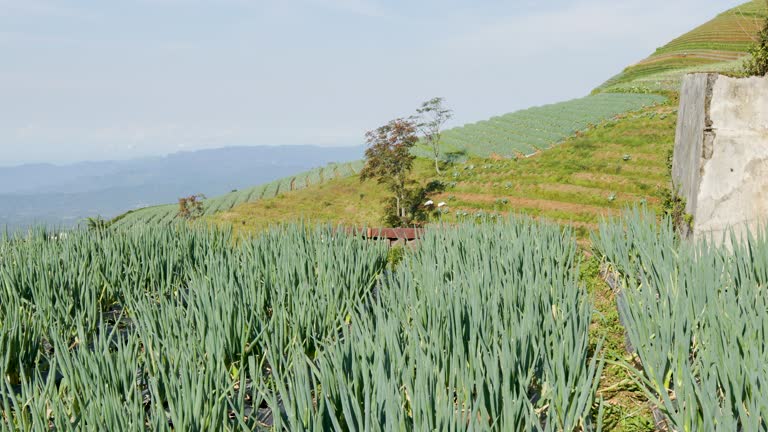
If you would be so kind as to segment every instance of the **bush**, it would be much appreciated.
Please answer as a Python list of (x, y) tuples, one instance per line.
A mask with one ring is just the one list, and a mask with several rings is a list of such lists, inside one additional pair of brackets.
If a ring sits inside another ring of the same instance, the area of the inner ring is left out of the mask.
[(203, 201), (206, 197), (201, 194), (193, 195), (187, 197), (183, 197), (178, 200), (179, 207), (178, 216), (185, 219), (192, 220), (201, 217), (204, 213), (204, 208)]
[(754, 45), (748, 50), (752, 57), (745, 63), (745, 73), (749, 76), (764, 76), (768, 75), (768, 19), (767, 17), (764, 27), (758, 35), (758, 39)]

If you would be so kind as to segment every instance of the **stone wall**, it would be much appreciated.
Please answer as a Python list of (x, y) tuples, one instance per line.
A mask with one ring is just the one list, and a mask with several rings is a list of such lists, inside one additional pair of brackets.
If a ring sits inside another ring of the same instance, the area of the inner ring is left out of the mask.
[(723, 236), (731, 227), (738, 236), (742, 236), (748, 228), (753, 232), (765, 227), (768, 220), (768, 78), (751, 78), (737, 79), (714, 74), (692, 74), (685, 77), (682, 88), (672, 171), (674, 187), (686, 201), (686, 212), (693, 216), (693, 238), (707, 237), (718, 243), (723, 240)]

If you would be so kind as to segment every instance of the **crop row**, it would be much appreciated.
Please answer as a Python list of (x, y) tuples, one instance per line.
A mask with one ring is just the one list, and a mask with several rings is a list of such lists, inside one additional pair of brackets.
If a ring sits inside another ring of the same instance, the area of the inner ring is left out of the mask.
[(419, 250), (407, 256), (397, 269), (388, 268), (386, 246), (325, 229), (294, 226), (232, 244), (230, 232), (180, 226), (70, 233), (58, 239), (41, 232), (0, 242), (0, 429), (11, 430), (298, 430), (592, 430), (597, 426), (592, 416), (601, 362), (590, 356), (588, 333), (592, 311), (586, 291), (577, 282), (574, 238), (559, 227), (525, 220), (512, 220), (496, 225), (467, 225), (428, 232)]
[(768, 344), (768, 239), (763, 232), (740, 243), (735, 237), (725, 242), (727, 246), (715, 247), (705, 242), (681, 242), (668, 220), (659, 227), (654, 216), (638, 210), (620, 224), (604, 223), (594, 240), (597, 247), (619, 274), (619, 311), (631, 344), (643, 366), (636, 372), (638, 381), (667, 423), (668, 430), (691, 431), (768, 431)]
[[(269, 183), (204, 200), (203, 205), (205, 215), (211, 215), (229, 210), (238, 205), (275, 197), (281, 193), (303, 189), (310, 186), (321, 184), (331, 179), (348, 177), (354, 175), (362, 169), (363, 161), (355, 161), (347, 163), (333, 163), (323, 167), (317, 168), (295, 176), (279, 179)], [(127, 214), (116, 220), (116, 225), (123, 227), (149, 223), (162, 223), (166, 224), (174, 221), (178, 212), (178, 206), (169, 204), (141, 209)]]
[[(514, 157), (518, 155), (529, 155), (539, 150), (550, 148), (577, 132), (626, 112), (637, 110), (649, 105), (664, 101), (663, 96), (632, 94), (601, 94), (565, 102), (523, 110), (446, 131), (442, 139), (444, 154), (458, 153), (470, 156), (488, 157), (494, 155), (505, 157)], [(419, 156), (428, 157), (430, 152), (420, 145), (415, 152)]]
[[(680, 77), (690, 69), (712, 72), (724, 72), (731, 71), (731, 64), (735, 55), (746, 56), (748, 49), (754, 41), (768, 14), (764, 0), (754, 0), (750, 2), (725, 12), (714, 19), (657, 49), (655, 53), (644, 61), (627, 68), (620, 74), (614, 77), (600, 87), (601, 90), (619, 91), (641, 86), (649, 91), (668, 90), (679, 91)], [(659, 75), (671, 72), (678, 72), (673, 79), (665, 79)], [(664, 57), (659, 61), (653, 61), (660, 56)], [(709, 52), (701, 53), (702, 49)]]

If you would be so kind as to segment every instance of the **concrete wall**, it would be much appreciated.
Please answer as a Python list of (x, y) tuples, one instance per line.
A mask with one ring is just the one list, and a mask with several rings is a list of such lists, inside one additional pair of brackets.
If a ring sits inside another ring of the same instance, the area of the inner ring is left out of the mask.
[(693, 74), (685, 77), (682, 88), (673, 164), (673, 182), (679, 193), (686, 201), (686, 211), (694, 217), (693, 234), (695, 238), (707, 237), (719, 243), (730, 227), (741, 237), (749, 227), (754, 233), (768, 222), (768, 78), (737, 79), (713, 74)]

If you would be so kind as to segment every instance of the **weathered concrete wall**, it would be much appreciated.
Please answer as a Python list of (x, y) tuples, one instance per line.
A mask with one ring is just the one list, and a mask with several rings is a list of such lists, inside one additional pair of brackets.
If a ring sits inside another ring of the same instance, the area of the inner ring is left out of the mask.
[(683, 82), (673, 162), (673, 182), (680, 195), (686, 199), (686, 211), (694, 216), (693, 233), (695, 238), (709, 237), (718, 243), (728, 229), (732, 229), (739, 237), (749, 229), (755, 232), (768, 222), (768, 78), (737, 79), (713, 74), (693, 74), (686, 77)]

